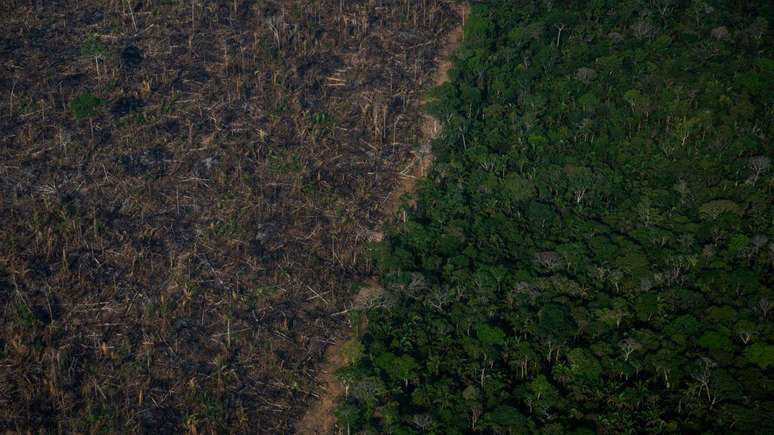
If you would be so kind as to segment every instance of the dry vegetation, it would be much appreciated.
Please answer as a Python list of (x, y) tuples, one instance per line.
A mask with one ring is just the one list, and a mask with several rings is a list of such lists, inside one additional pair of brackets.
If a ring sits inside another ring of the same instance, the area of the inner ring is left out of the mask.
[(442, 0), (353, 0), (166, 1), (86, 0), (73, 3), (9, 1), (0, 6), (0, 263), (0, 431), (95, 432), (288, 432), (316, 392), (317, 367), (327, 347), (348, 320), (346, 313), (356, 284), (371, 274), (361, 246), (378, 231), (384, 218), (381, 205), (414, 160), (413, 152), (420, 130), (417, 103), (432, 74), (434, 56), (459, 18)]

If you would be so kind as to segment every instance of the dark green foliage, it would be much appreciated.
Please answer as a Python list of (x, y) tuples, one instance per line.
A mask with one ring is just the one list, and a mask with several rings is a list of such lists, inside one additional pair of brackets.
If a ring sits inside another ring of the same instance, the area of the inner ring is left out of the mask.
[(774, 346), (769, 344), (755, 343), (748, 347), (745, 351), (745, 356), (747, 360), (759, 366), (760, 368), (765, 369), (770, 366), (774, 366)]
[(105, 101), (89, 93), (85, 94), (82, 94), (73, 99), (70, 103), (70, 109), (76, 119), (82, 119), (92, 117), (96, 115), (99, 108)]
[(356, 378), (381, 379), (384, 388), (376, 399), (349, 399), (364, 412), (355, 429), (400, 433), (773, 433), (774, 385), (774, 283), (772, 125), (772, 9), (766, 2), (685, 2), (619, 1), (560, 2), (494, 0), (475, 4), (448, 83), (438, 89), (429, 110), (445, 122), (445, 133), (435, 144), (437, 163), (420, 193), (418, 210), (391, 234), (379, 260), (392, 305), (372, 311)]

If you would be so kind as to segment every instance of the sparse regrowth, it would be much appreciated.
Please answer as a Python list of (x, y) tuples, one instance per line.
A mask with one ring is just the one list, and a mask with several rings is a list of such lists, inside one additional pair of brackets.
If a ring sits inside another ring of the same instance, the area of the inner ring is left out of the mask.
[(89, 93), (77, 95), (70, 103), (70, 109), (75, 118), (78, 119), (90, 118), (96, 115), (99, 108), (105, 101)]

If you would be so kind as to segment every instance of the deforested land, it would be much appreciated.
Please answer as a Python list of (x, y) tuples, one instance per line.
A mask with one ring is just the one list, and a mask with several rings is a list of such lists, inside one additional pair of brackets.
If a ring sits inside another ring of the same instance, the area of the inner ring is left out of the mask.
[(412, 173), (422, 132), (419, 102), (430, 84), (447, 31), (461, 22), (453, 7), (445, 1), (260, 0), (256, 1), (122, 1), (34, 2), (10, 0), (0, 3), (0, 352), (0, 431), (64, 433), (291, 433), (306, 408), (319, 397), (319, 366), (326, 350), (348, 328), (353, 294), (375, 272), (363, 247), (380, 235), (385, 217), (383, 205), (405, 174)]

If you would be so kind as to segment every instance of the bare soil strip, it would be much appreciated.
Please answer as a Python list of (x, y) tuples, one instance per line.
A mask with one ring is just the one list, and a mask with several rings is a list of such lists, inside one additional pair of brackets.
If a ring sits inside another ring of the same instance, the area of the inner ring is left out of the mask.
[[(414, 161), (407, 174), (401, 174), (401, 181), (399, 186), (388, 198), (384, 205), (384, 213), (388, 216), (394, 216), (401, 204), (400, 198), (405, 194), (414, 195), (417, 178), (425, 175), (433, 160), (431, 145), (432, 140), (436, 137), (439, 131), (440, 123), (434, 117), (422, 112), (422, 122), (420, 126), (423, 139)], [(447, 36), (447, 41), (438, 54), (438, 66), (432, 77), (433, 86), (441, 85), (448, 80), (448, 72), (452, 65), (450, 58), (451, 53), (457, 48), (462, 39), (464, 22), (469, 12), (469, 7), (466, 3), (462, 5), (455, 5), (455, 9), (462, 20), (462, 24), (450, 31)], [(423, 100), (422, 105), (427, 101)]]
[[(345, 366), (347, 362), (344, 350), (344, 346), (351, 337), (353, 331), (349, 330), (345, 336), (326, 349), (324, 361), (320, 369), (320, 397), (309, 409), (299, 423), (297, 430), (299, 434), (328, 434), (341, 432), (341, 428), (335, 428), (335, 417), (333, 412), (340, 397), (345, 394), (345, 387), (335, 376), (336, 370)], [(438, 135), (440, 123), (430, 115), (423, 113), (421, 126), (422, 140), (413, 162), (401, 176), (398, 187), (388, 197), (383, 206), (384, 216), (393, 216), (398, 212), (403, 195), (415, 195), (417, 178), (425, 175), (433, 160), (431, 142)], [(448, 80), (448, 72), (451, 67), (450, 55), (458, 46), (462, 39), (464, 22), (469, 13), (469, 5), (455, 5), (456, 11), (462, 19), (462, 24), (448, 32), (446, 43), (437, 55), (438, 66), (432, 77), (433, 86), (441, 85)], [(382, 289), (376, 280), (369, 280), (353, 299), (352, 310), (363, 309), (382, 293)], [(383, 232), (377, 232), (371, 237), (378, 241), (383, 239)]]

